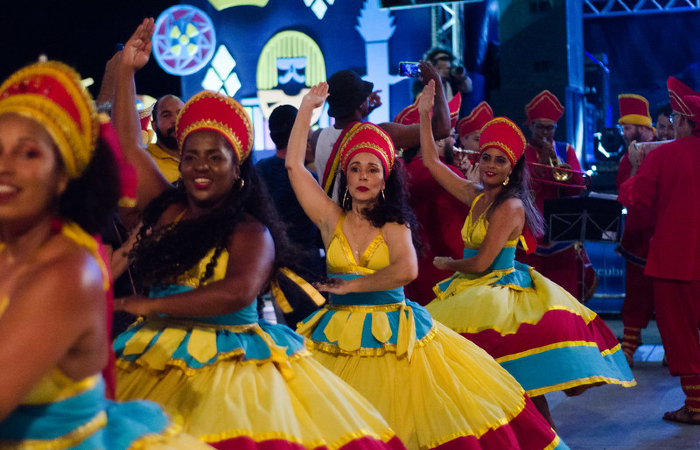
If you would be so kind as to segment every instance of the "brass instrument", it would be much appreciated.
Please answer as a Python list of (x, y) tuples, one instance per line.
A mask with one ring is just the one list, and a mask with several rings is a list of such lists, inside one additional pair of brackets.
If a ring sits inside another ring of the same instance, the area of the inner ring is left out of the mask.
[(468, 155), (479, 155), (480, 153), (479, 151), (463, 149), (456, 147), (454, 147), (453, 150), (454, 152), (467, 154)]
[[(554, 179), (559, 182), (569, 182), (572, 176), (571, 167), (569, 164), (561, 162), (557, 156), (556, 163), (550, 156), (549, 161), (552, 168), (552, 174)], [(563, 169), (565, 170), (558, 170)]]

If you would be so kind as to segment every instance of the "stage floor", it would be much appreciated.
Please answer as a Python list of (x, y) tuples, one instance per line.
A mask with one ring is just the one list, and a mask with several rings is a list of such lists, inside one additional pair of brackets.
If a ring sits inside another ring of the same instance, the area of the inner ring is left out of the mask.
[[(700, 449), (700, 426), (683, 425), (666, 422), (661, 419), (664, 412), (676, 409), (683, 405), (684, 395), (680, 387), (679, 378), (670, 376), (668, 368), (662, 366), (663, 351), (655, 321), (642, 334), (643, 345), (636, 351), (633, 372), (638, 385), (629, 389), (616, 386), (605, 386), (593, 388), (577, 397), (567, 397), (560, 392), (547, 395), (553, 417), (560, 435), (572, 450), (681, 450)], [(621, 320), (609, 318), (605, 321), (618, 337), (622, 332)]]

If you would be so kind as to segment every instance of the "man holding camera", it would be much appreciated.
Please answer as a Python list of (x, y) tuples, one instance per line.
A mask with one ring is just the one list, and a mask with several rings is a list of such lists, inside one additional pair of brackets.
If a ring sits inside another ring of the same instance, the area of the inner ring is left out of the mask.
[[(430, 51), (426, 56), (425, 60), (429, 62), (434, 66), (441, 78), (445, 95), (447, 101), (449, 101), (459, 92), (464, 100), (466, 95), (472, 91), (472, 81), (469, 77), (464, 67), (451, 67), (454, 60), (454, 55), (450, 52), (444, 49), (437, 48)], [(424, 84), (418, 81), (413, 84), (413, 95), (415, 99), (423, 90)]]

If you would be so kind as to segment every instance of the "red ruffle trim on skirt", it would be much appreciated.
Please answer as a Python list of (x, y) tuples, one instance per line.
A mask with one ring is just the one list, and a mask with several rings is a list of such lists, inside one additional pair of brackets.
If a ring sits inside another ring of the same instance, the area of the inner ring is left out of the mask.
[(599, 315), (595, 317), (590, 323), (586, 324), (582, 317), (568, 311), (560, 310), (553, 310), (545, 313), (537, 324), (522, 323), (516, 333), (503, 336), (497, 331), (489, 329), (474, 334), (466, 333), (459, 333), (487, 351), (494, 359), (562, 342), (576, 341), (595, 342), (601, 352), (611, 349), (620, 344)]
[[(208, 444), (219, 450), (306, 450), (305, 446), (298, 443), (294, 443), (280, 439), (274, 439), (257, 442), (253, 438), (243, 436)], [(401, 440), (395, 436), (386, 443), (380, 440), (367, 436), (353, 440), (339, 448), (339, 450), (406, 450)], [(313, 450), (329, 450), (327, 446), (319, 446)]]
[(477, 439), (475, 436), (459, 437), (436, 447), (432, 450), (468, 450), (501, 449), (540, 450), (552, 448), (552, 444), (558, 437), (528, 397), (524, 409), (512, 420), (507, 424), (495, 429), (490, 430)]

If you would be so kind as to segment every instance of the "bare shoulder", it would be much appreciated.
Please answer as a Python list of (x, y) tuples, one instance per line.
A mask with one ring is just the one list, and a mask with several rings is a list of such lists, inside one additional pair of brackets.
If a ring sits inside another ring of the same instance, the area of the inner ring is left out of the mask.
[(253, 216), (246, 213), (244, 217), (244, 220), (237, 225), (234, 233), (251, 234), (255, 234), (260, 235), (269, 234), (268, 228), (259, 220)]
[(411, 230), (408, 224), (401, 224), (394, 222), (390, 222), (385, 224), (382, 228), (382, 233), (386, 240), (390, 241), (395, 240), (405, 239), (407, 236), (410, 240)]
[(82, 310), (96, 306), (103, 306), (105, 302), (95, 302), (95, 298), (104, 298), (103, 274), (97, 260), (89, 251), (63, 235), (57, 235), (47, 244), (29, 272), (17, 280), (16, 290), (19, 295), (23, 293), (30, 299), (36, 299), (40, 301), (51, 298), (50, 304), (58, 307), (62, 305), (73, 310)]
[(260, 247), (268, 245), (274, 247), (274, 242), (270, 232), (266, 225), (250, 214), (245, 214), (244, 218), (241, 222), (237, 224), (229, 240), (229, 246), (250, 248), (251, 247)]
[(524, 215), (524, 206), (522, 201), (518, 198), (509, 198), (499, 205), (493, 213), (493, 217), (501, 217), (508, 218), (519, 217)]

